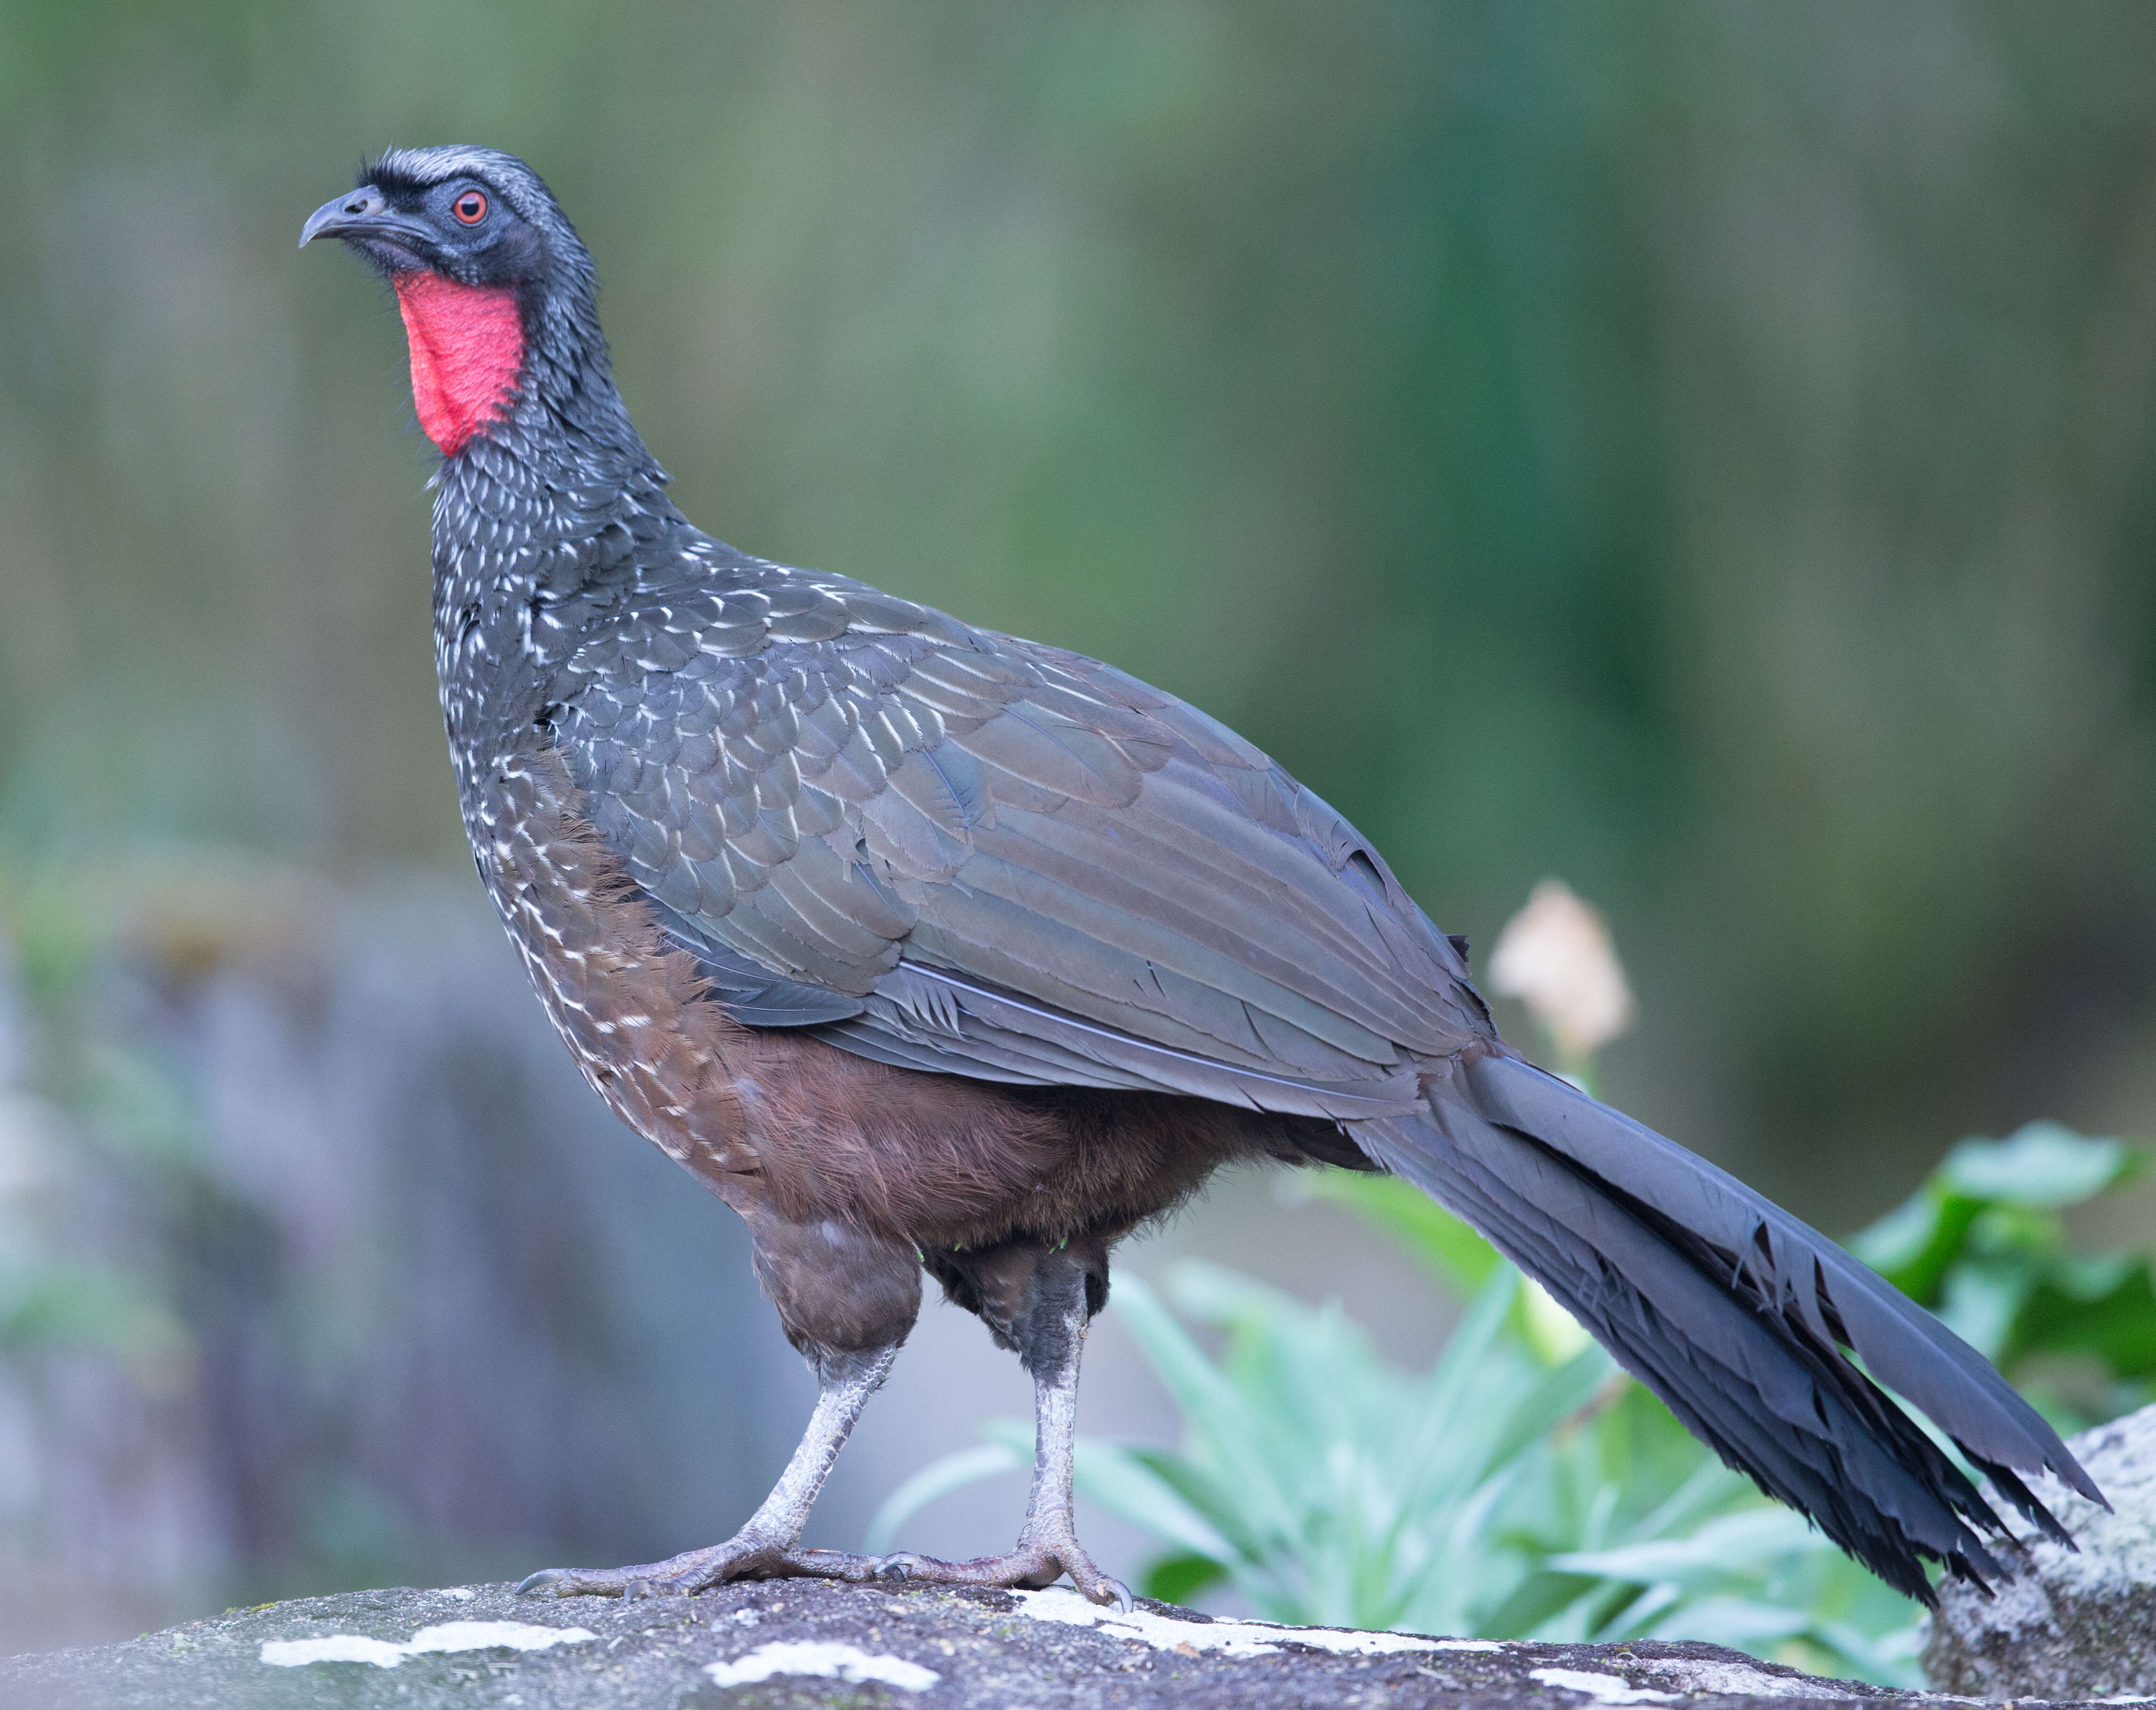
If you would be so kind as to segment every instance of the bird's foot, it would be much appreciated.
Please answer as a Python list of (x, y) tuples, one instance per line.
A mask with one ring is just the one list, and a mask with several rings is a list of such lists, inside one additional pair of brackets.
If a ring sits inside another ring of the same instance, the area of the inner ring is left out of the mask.
[(589, 1595), (636, 1598), (693, 1594), (735, 1579), (818, 1577), (863, 1584), (879, 1576), (881, 1559), (834, 1551), (786, 1547), (744, 1532), (724, 1543), (685, 1553), (660, 1563), (604, 1569), (549, 1569), (533, 1574), (518, 1584), (517, 1593), (560, 1597)]
[(1088, 1600), (1128, 1613), (1135, 1606), (1132, 1593), (1123, 1583), (1101, 1572), (1072, 1535), (1065, 1534), (1021, 1540), (1016, 1550), (1004, 1555), (953, 1563), (903, 1551), (878, 1559), (873, 1564), (875, 1578), (914, 1584), (1038, 1589), (1051, 1584), (1065, 1574)]

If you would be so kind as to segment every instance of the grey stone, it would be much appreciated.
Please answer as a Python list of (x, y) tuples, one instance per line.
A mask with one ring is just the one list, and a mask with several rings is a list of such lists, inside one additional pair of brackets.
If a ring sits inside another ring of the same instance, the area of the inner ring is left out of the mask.
[[(203, 1620), (120, 1644), (0, 1660), (0, 1706), (10, 1710), (245, 1710), (317, 1706), (343, 1710), (579, 1710), (596, 1706), (680, 1710), (760, 1710), (776, 1706), (905, 1706), (923, 1710), (1089, 1710), (1173, 1705), (1175, 1710), (1348, 1710), (1348, 1707), (1545, 1706), (1574, 1710), (1604, 1703), (1725, 1705), (1926, 1702), (1923, 1696), (1810, 1678), (1713, 1646), (1644, 1642), (1628, 1646), (1500, 1645), (1224, 1621), (1145, 1600), (1134, 1620), (1092, 1608), (1065, 1587), (1039, 1594), (858, 1587), (797, 1580), (731, 1585), (693, 1599), (536, 1600), (497, 1584), (442, 1591), (396, 1589), (285, 1602)], [(545, 1630), (490, 1634), (450, 1624), (495, 1622)]]
[(2069, 1445), (2114, 1507), (2110, 1514), (2048, 1479), (2032, 1481), (2032, 1489), (2076, 1538), (2077, 1552), (2042, 1539), (2028, 1544), (2029, 1567), (1989, 1599), (1964, 1584), (1943, 1586), (1923, 1657), (1927, 1677), (1938, 1690), (1991, 1697), (2101, 1698), (2156, 1694), (2156, 1405), (2071, 1439)]
[[(443, 1591), (362, 1591), (233, 1611), (124, 1643), (0, 1660), (0, 1706), (15, 1710), (266, 1710), (298, 1705), (350, 1710), (582, 1710), (584, 1706), (654, 1706), (660, 1710), (757, 1710), (773, 1706), (918, 1706), (918, 1710), (1090, 1710), (1163, 1705), (1184, 1710), (1343, 1709), (1350, 1706), (1594, 1706), (1597, 1703), (1917, 1703), (1922, 1696), (1810, 1677), (1712, 1646), (1512, 1646), (1220, 1621), (1147, 1600), (1133, 1620), (1086, 1605), (1072, 1591), (875, 1590), (792, 1579), (637, 1602), (519, 1599), (504, 1584)], [(522, 1630), (474, 1630), (478, 1621), (504, 1621)]]

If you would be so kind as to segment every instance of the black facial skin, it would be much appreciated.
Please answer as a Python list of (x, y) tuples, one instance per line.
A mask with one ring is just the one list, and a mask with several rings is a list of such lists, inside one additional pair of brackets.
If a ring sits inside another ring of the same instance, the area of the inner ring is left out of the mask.
[[(302, 228), (301, 247), (316, 237), (337, 237), (386, 276), (424, 269), (470, 285), (521, 285), (539, 273), (544, 253), (539, 232), (517, 214), (499, 187), (473, 174), (461, 174), (437, 183), (424, 183), (378, 167), (352, 193), (323, 205)], [(454, 213), (456, 203), (475, 193), (485, 198), (486, 210), (477, 221), (467, 223)]]

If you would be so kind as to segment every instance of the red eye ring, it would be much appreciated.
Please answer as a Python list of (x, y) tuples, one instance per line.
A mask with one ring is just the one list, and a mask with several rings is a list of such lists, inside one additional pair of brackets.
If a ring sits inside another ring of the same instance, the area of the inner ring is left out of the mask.
[(469, 190), (458, 196), (452, 206), (452, 211), (460, 222), (468, 225), (476, 224), (485, 218), (488, 209), (488, 202), (484, 193), (477, 190)]

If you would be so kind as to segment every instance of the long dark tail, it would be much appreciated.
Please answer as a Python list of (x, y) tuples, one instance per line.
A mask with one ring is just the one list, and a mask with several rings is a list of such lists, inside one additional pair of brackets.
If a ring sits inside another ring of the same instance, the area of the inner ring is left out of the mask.
[(2045, 1469), (2094, 1502), (2104, 1499), (2056, 1435), (1983, 1358), (1929, 1314), (1831, 1242), (1707, 1162), (1515, 1056), (1471, 1056), (1426, 1085), (1430, 1114), (1355, 1123), (1351, 1131), (1368, 1154), (1462, 1215), (1547, 1289), (1726, 1462), (1815, 1521), (1832, 1539), (1899, 1590), (1931, 1603), (1926, 1557), (1979, 1585), (2011, 1573), (1986, 1546), (2007, 1530), (1969, 1478), (1841, 1350), (1854, 1349), (1871, 1374), (1932, 1418), (2027, 1519), (2055, 1539), (2071, 1540), (2020, 1476)]

